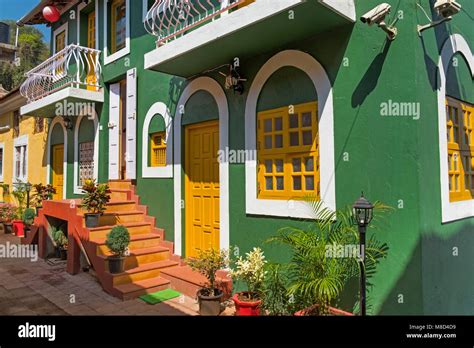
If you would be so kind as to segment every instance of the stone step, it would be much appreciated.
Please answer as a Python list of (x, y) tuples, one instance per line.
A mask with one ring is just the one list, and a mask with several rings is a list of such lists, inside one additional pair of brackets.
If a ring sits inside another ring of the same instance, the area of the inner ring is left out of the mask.
[(111, 200), (112, 201), (122, 201), (131, 200), (132, 194), (131, 190), (127, 189), (111, 189), (111, 194), (110, 192)]
[(178, 262), (173, 261), (169, 260), (163, 260), (161, 261), (145, 264), (144, 265), (129, 269), (122, 273), (113, 275), (113, 282), (114, 286), (130, 283), (134, 283), (146, 279), (155, 278), (159, 276), (161, 271), (168, 268), (177, 266)]
[(106, 206), (106, 212), (115, 212), (132, 211), (136, 211), (136, 205), (135, 201), (127, 200), (123, 201), (110, 201)]
[(132, 184), (131, 180), (109, 180), (108, 185), (111, 190), (114, 189), (130, 189), (132, 185)]
[[(160, 246), (161, 239), (159, 235), (150, 233), (146, 234), (131, 235), (130, 238), (129, 250), (131, 251), (139, 249), (150, 248)], [(95, 242), (98, 243), (97, 250), (98, 255), (106, 255), (110, 257), (111, 253), (105, 243), (105, 238), (101, 238)]]
[[(150, 234), (152, 227), (150, 223), (142, 222), (130, 222), (121, 224), (128, 229), (130, 236)], [(115, 225), (105, 225), (107, 226), (102, 226), (94, 228), (89, 229), (89, 240), (93, 242), (99, 243), (106, 238), (108, 234)]]
[(147, 279), (131, 283), (124, 284), (118, 285), (114, 288), (118, 293), (120, 298), (124, 300), (134, 299), (142, 295), (152, 293), (163, 290), (169, 288), (170, 281), (161, 277), (157, 277), (155, 278)]

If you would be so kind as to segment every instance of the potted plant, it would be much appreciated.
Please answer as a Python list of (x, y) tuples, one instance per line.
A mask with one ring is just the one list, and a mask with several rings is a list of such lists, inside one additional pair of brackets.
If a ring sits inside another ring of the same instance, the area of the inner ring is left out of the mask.
[[(289, 278), (287, 293), (292, 299), (293, 305), (297, 316), (326, 315), (354, 315), (334, 307), (339, 299), (342, 291), (347, 282), (351, 279), (358, 279), (359, 275), (360, 259), (357, 253), (350, 255), (338, 254), (339, 250), (344, 251), (345, 246), (359, 246), (359, 236), (356, 228), (352, 223), (350, 209), (333, 212), (323, 207), (321, 202), (311, 202), (316, 217), (307, 229), (287, 228), (281, 230), (277, 236), (270, 239), (271, 242), (276, 242), (289, 247), (292, 256), (290, 261), (285, 267)], [(388, 245), (379, 242), (371, 235), (366, 245), (366, 262), (364, 266), (368, 277), (374, 274), (376, 268), (381, 259), (387, 256)], [(389, 208), (377, 202), (374, 213), (387, 211)], [(375, 220), (371, 227), (376, 225)]]
[(113, 255), (108, 258), (109, 272), (113, 274), (122, 273), (124, 272), (124, 265), (125, 255), (128, 249), (130, 241), (130, 235), (128, 230), (125, 226), (117, 225), (112, 228), (110, 233), (107, 234), (105, 245), (109, 248)]
[(38, 211), (42, 208), (42, 202), (48, 200), (52, 200), (54, 195), (55, 193), (56, 195), (56, 190), (52, 185), (48, 184), (49, 185), (44, 185), (40, 183), (41, 184), (37, 184), (33, 185), (35, 192), (33, 196), (33, 200), (35, 205), (36, 212), (36, 216), (38, 215)]
[(26, 192), (24, 184), (18, 182), (15, 189), (12, 193), (16, 200), (18, 205), (16, 215), (12, 222), (13, 222), (13, 230), (16, 236), (23, 237), (24, 235), (24, 226), (22, 218), (25, 206), (26, 198)]
[(264, 268), (266, 263), (263, 251), (259, 248), (254, 248), (251, 252), (247, 253), (244, 259), (241, 255), (235, 263), (236, 265), (235, 269), (230, 269), (230, 274), (233, 280), (239, 280), (246, 284), (247, 290), (242, 292), (235, 293), (232, 298), (235, 304), (236, 312), (236, 316), (259, 316), (261, 303), (262, 291), (265, 273)]
[(99, 219), (101, 215), (102, 215), (106, 208), (106, 204), (110, 201), (110, 192), (109, 188), (107, 184), (96, 184), (94, 180), (90, 179), (86, 179), (82, 189), (85, 193), (82, 199), (82, 207), (86, 209), (85, 218), (86, 227), (91, 228), (97, 227), (99, 224)]
[(228, 267), (229, 262), (228, 257), (228, 251), (222, 250), (209, 249), (207, 250), (198, 250), (198, 258), (191, 258), (187, 260), (187, 264), (194, 270), (206, 277), (207, 281), (206, 287), (199, 289), (197, 295), (199, 306), (199, 312), (201, 315), (212, 316), (216, 316), (220, 314), (222, 310), (221, 302), (224, 294), (222, 290), (217, 288), (216, 283), (216, 275), (217, 271)]
[(24, 211), (22, 219), (25, 227), (25, 233), (29, 232), (30, 228), (30, 226), (34, 223), (34, 219), (36, 215), (35, 212), (35, 210), (31, 208), (28, 208)]
[(68, 241), (68, 237), (66, 235), (62, 230), (62, 229), (53, 228), (52, 233), (53, 239), (56, 245), (56, 256), (62, 260), (67, 260)]
[(13, 227), (12, 222), (15, 218), (17, 214), (17, 210), (16, 207), (15, 207), (10, 204), (4, 204), (0, 209), (1, 214), (3, 222), (5, 229), (5, 233), (10, 235), (13, 231)]

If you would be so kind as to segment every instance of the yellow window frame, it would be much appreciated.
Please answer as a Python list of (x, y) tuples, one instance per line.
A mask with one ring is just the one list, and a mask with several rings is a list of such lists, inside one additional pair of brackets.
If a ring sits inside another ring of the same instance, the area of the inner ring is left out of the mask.
[[(117, 14), (117, 10), (120, 6), (125, 5), (126, 7), (125, 0), (113, 0), (112, 4), (111, 5), (111, 54), (116, 53), (116, 52), (125, 47), (121, 47), (119, 50), (117, 47), (117, 31), (116, 33), (117, 25), (117, 21), (118, 19)], [(126, 17), (126, 12), (125, 15)]]
[(150, 134), (150, 163), (151, 167), (161, 167), (166, 166), (166, 145), (165, 138), (166, 134), (163, 130), (162, 132), (158, 132)]
[(450, 198), (451, 202), (470, 200), (474, 199), (474, 105), (459, 100), (451, 97), (446, 97), (447, 131), (448, 155), (448, 174)]
[(302, 199), (309, 195), (319, 198), (320, 194), (319, 181), (319, 144), (317, 102), (310, 102), (302, 104), (285, 107), (259, 112), (257, 116), (257, 155), (258, 161), (257, 190), (259, 199)]

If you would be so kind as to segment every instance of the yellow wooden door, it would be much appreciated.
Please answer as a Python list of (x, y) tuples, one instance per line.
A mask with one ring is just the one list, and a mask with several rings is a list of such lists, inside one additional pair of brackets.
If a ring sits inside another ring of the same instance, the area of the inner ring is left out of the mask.
[(58, 145), (54, 145), (52, 149), (53, 156), (52, 157), (52, 185), (56, 189), (56, 193), (53, 198), (57, 200), (63, 199), (64, 173), (63, 161), (64, 159), (64, 147), (63, 143)]
[[(96, 53), (87, 53), (87, 61), (89, 66), (88, 73), (86, 80), (87, 84), (87, 90), (97, 90), (97, 87), (93, 86), (97, 83), (96, 66)], [(93, 11), (88, 15), (87, 40), (87, 47), (94, 49), (96, 48), (96, 30), (95, 11)]]
[(219, 164), (217, 158), (219, 147), (219, 130), (217, 121), (212, 121), (186, 127), (185, 135), (186, 147), (186, 151), (185, 155), (186, 161), (185, 169), (186, 173), (185, 179), (186, 237), (186, 255), (189, 257), (196, 257), (198, 250), (205, 250), (212, 249), (219, 250), (220, 236), (220, 220), (219, 197), (220, 193), (219, 180)]

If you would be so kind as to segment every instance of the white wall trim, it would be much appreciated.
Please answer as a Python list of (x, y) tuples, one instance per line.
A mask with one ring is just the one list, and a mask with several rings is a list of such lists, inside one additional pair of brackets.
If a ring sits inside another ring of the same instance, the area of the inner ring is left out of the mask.
[(64, 155), (63, 162), (63, 188), (64, 186), (63, 193), (63, 199), (66, 199), (67, 195), (67, 153), (68, 149), (67, 142), (68, 144), (67, 137), (67, 131), (64, 124), (62, 117), (56, 116), (53, 120), (49, 126), (47, 142), (47, 164), (46, 169), (47, 171), (46, 176), (47, 180), (47, 184), (52, 184), (51, 179), (51, 138), (53, 130), (56, 124), (60, 124), (62, 128), (63, 132)]
[(5, 152), (5, 143), (1, 142), (3, 143), (0, 143), (0, 148), (2, 151), (2, 161), (0, 169), (1, 170), (0, 177), (0, 182), (3, 182), (4, 180), (4, 174)]
[[(28, 154), (29, 150), (28, 141), (28, 134), (25, 134), (14, 139), (13, 148), (13, 163), (12, 182), (14, 183), (19, 181), (23, 183), (29, 182), (28, 181), (28, 162), (29, 158)], [(25, 162), (26, 160), (25, 166), (26, 170), (23, 176), (17, 178), (15, 174), (16, 166), (16, 147), (18, 147), (19, 146), (26, 146)]]
[[(73, 183), (74, 190), (74, 194), (84, 194), (79, 183), (79, 132), (81, 123), (83, 119), (89, 117), (87, 116), (79, 115), (76, 121), (74, 132), (74, 185)], [(94, 165), (94, 179), (98, 180), (99, 153), (99, 130), (98, 117), (96, 111), (94, 110), (93, 118), (94, 126), (94, 153), (93, 157)]]
[[(319, 137), (320, 147), (320, 183), (321, 191), (320, 195), (325, 207), (336, 210), (335, 177), (333, 103), (333, 96), (331, 83), (322, 65), (310, 55), (301, 51), (293, 50), (287, 50), (278, 53), (267, 61), (257, 74), (250, 88), (246, 103), (245, 116), (245, 145), (247, 151), (256, 151), (256, 114), (258, 99), (266, 81), (278, 70), (284, 67), (290, 66), (298, 68), (307, 74), (314, 84), (318, 98)], [(257, 199), (257, 164), (256, 159), (247, 158), (245, 164), (246, 192), (246, 214), (302, 218), (314, 218), (312, 211), (306, 202), (295, 200), (279, 200)]]
[(53, 55), (57, 53), (56, 50), (56, 36), (59, 34), (63, 31), (65, 31), (65, 47), (67, 47), (69, 42), (68, 35), (68, 26), (69, 22), (66, 22), (55, 30), (54, 29), (53, 36)]
[(107, 24), (108, 22), (108, 5), (111, 0), (104, 0), (104, 32), (103, 30), (104, 38), (104, 65), (111, 63), (125, 56), (130, 53), (130, 32), (131, 28), (130, 23), (131, 18), (130, 17), (130, 0), (125, 0), (126, 2), (126, 44), (124, 48), (118, 51), (113, 54), (109, 55), (108, 42), (108, 37), (109, 29)]
[[(168, 107), (162, 102), (157, 102), (151, 106), (146, 115), (144, 122), (142, 133), (142, 177), (147, 178), (173, 178), (173, 145), (173, 134), (172, 129), (173, 123)], [(161, 117), (164, 119), (166, 136), (165, 140), (167, 145), (166, 148), (166, 166), (160, 167), (152, 167), (148, 165), (148, 162), (150, 150), (150, 144), (148, 131), (153, 117)]]
[(437, 98), (438, 98), (438, 119), (440, 166), (441, 200), (442, 210), (442, 222), (444, 223), (474, 216), (474, 200), (461, 201), (457, 202), (450, 202), (449, 195), (449, 182), (447, 157), (448, 158), (446, 114), (446, 107), (445, 103), (446, 95), (446, 82), (448, 70), (453, 56), (458, 52), (463, 55), (471, 71), (471, 74), (474, 79), (474, 57), (469, 45), (462, 35), (458, 34), (452, 34), (443, 45), (440, 55), (438, 67), (439, 75), (439, 82)]
[[(224, 150), (228, 147), (229, 119), (229, 112), (226, 95), (222, 88), (216, 81), (209, 77), (199, 77), (188, 84), (184, 90), (177, 105), (185, 105), (191, 96), (198, 91), (204, 90), (210, 93), (214, 98), (217, 104), (219, 112), (219, 149)], [(184, 232), (182, 224), (182, 213), (181, 202), (184, 198), (182, 195), (182, 168), (181, 147), (182, 143), (181, 124), (182, 114), (178, 107), (174, 119), (174, 202), (175, 248), (175, 254), (181, 255), (182, 249), (182, 236)], [(219, 164), (220, 184), (220, 249), (228, 249), (230, 241), (229, 237), (229, 167), (227, 162), (223, 162)]]

